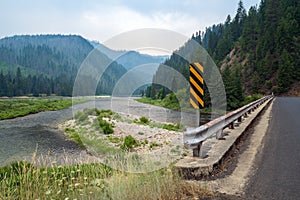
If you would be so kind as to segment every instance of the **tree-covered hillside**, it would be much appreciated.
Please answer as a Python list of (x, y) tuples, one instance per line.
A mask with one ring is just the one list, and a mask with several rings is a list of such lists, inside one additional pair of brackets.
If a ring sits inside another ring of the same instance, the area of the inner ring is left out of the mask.
[[(32, 36), (24, 35), (4, 38), (0, 40), (0, 96), (17, 96), (30, 94), (35, 95), (41, 94), (72, 95), (73, 86), (76, 75), (82, 63), (87, 56), (94, 48), (87, 40), (79, 36), (72, 35), (68, 36), (58, 35), (40, 35)], [(116, 82), (126, 71), (124, 67), (113, 61), (104, 74), (98, 87), (96, 93), (99, 94), (110, 94)], [(108, 60), (107, 63), (111, 62), (109, 58), (100, 52), (98, 52), (103, 59)]]
[[(211, 56), (221, 71), (226, 91), (228, 110), (234, 109), (240, 106), (248, 100), (245, 96), (256, 94), (269, 94), (273, 92), (280, 95), (288, 91), (295, 85), (300, 84), (300, 1), (298, 0), (262, 0), (258, 7), (252, 6), (247, 13), (241, 0), (239, 3), (236, 15), (232, 17), (228, 15), (224, 23), (212, 26), (206, 29), (205, 33), (198, 32), (192, 36), (192, 39), (200, 43), (207, 51)], [(183, 58), (174, 53), (164, 64), (173, 68), (184, 75), (188, 81), (189, 73), (189, 63)], [(154, 85), (148, 89), (147, 96), (153, 98), (163, 98), (171, 92), (159, 86)], [(184, 49), (190, 42), (188, 41), (179, 51), (184, 51)], [(208, 99), (209, 95), (206, 90), (204, 98)], [(210, 106), (209, 101), (207, 100), (206, 106)]]
[[(230, 73), (230, 77), (241, 77), (241, 82), (243, 87), (243, 91), (247, 94), (261, 93), (266, 94), (273, 92), (276, 94), (282, 94), (290, 90), (293, 84), (299, 84), (300, 78), (300, 2), (297, 0), (261, 0), (259, 7), (252, 6), (247, 13), (243, 7), (242, 1), (240, 2), (236, 16), (232, 19), (228, 16), (226, 22), (208, 29), (204, 35), (203, 41), (208, 51), (224, 72), (229, 73), (224, 69), (229, 68)], [(227, 84), (227, 78), (223, 81)]]

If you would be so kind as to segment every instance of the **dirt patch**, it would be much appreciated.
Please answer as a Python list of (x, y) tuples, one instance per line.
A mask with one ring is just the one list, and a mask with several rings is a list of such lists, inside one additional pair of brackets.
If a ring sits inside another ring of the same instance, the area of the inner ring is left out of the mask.
[(298, 82), (293, 84), (292, 84), (291, 88), (288, 92), (283, 95), (283, 96), (296, 97), (300, 97), (300, 82)]

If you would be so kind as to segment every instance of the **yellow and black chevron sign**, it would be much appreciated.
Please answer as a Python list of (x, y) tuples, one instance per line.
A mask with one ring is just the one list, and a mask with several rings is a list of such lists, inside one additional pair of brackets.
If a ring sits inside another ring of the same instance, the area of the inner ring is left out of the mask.
[(204, 97), (204, 88), (203, 90), (204, 81), (203, 77), (204, 69), (200, 63), (196, 62), (190, 64), (190, 102), (193, 107), (197, 109), (199, 108), (203, 108), (204, 106), (203, 95)]

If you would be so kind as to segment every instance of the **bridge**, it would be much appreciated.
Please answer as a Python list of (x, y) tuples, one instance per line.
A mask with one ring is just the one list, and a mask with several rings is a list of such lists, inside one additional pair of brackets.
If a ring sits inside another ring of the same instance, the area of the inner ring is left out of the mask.
[[(300, 98), (292, 98), (267, 96), (195, 129), (188, 129), (184, 134), (185, 146), (192, 150), (191, 154), (178, 162), (176, 166), (182, 173), (185, 178), (198, 180), (209, 179), (214, 179), (211, 181), (198, 181), (206, 187), (206, 188), (240, 196), (244, 199), (300, 199), (300, 120)], [(223, 170), (228, 171), (219, 176), (217, 175)], [(228, 162), (234, 162), (231, 167), (228, 167)]]

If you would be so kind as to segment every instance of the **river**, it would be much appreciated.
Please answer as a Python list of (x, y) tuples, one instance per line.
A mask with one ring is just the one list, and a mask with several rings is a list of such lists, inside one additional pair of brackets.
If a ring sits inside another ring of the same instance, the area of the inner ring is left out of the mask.
[[(125, 113), (129, 115), (140, 116), (145, 116), (153, 120), (161, 122), (174, 123), (182, 122), (187, 123), (194, 120), (194, 115), (173, 111), (155, 106), (143, 104), (127, 98), (99, 98), (93, 101), (75, 105), (69, 108), (57, 111), (52, 111), (42, 112), (18, 118), (0, 121), (0, 166), (7, 165), (13, 161), (26, 160), (32, 162), (36, 161), (38, 165), (48, 164), (55, 161), (58, 164), (69, 164), (87, 162), (96, 158), (88, 154), (76, 145), (76, 143), (66, 139), (63, 133), (58, 129), (58, 125), (68, 119), (72, 118), (72, 113), (87, 108), (110, 109), (119, 112)], [(208, 116), (204, 117), (202, 115), (202, 120), (208, 121)]]

